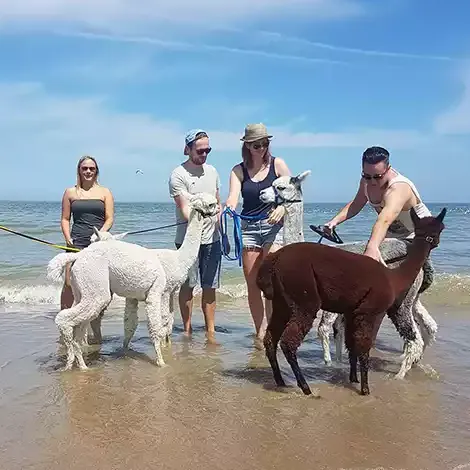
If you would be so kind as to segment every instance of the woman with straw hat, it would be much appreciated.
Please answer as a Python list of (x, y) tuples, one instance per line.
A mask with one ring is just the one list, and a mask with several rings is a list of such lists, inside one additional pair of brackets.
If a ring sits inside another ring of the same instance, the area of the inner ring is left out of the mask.
[(284, 207), (273, 208), (271, 204), (262, 203), (259, 198), (261, 189), (270, 187), (275, 179), (281, 176), (290, 176), (290, 172), (284, 160), (278, 157), (273, 157), (270, 151), (270, 141), (272, 137), (263, 123), (247, 124), (242, 140), (242, 162), (233, 167), (230, 174), (229, 193), (225, 206), (235, 211), (240, 195), (242, 196), (242, 208), (241, 215), (254, 218), (251, 220), (241, 220), (243, 250), (242, 255), (243, 269), (248, 291), (248, 301), (256, 332), (257, 345), (261, 347), (260, 342), (263, 338), (267, 322), (271, 314), (271, 302), (266, 299), (266, 313), (263, 303), (261, 292), (256, 284), (256, 278), (259, 267), (263, 259), (268, 253), (273, 252), (281, 247), (283, 238), (282, 221), (284, 214)]

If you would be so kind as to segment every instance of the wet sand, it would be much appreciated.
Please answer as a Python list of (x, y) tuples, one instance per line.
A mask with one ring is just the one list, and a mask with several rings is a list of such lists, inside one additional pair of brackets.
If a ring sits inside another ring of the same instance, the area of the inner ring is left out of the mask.
[(300, 364), (317, 396), (305, 397), (296, 386), (292, 372), (279, 351), (279, 357), (283, 373), (290, 386), (284, 392), (275, 389), (270, 367), (262, 351), (254, 350), (250, 320), (246, 313), (218, 314), (220, 346), (206, 345), (199, 311), (195, 312), (195, 332), (191, 340), (184, 339), (176, 319), (172, 346), (163, 350), (168, 367), (159, 370), (152, 362), (154, 355), (143, 315), (133, 342), (133, 351), (124, 357), (120, 352), (122, 337), (122, 317), (111, 313), (103, 322), (104, 343), (99, 351), (89, 356), (90, 371), (58, 372), (63, 360), (52, 313), (38, 310), (20, 311), (0, 306), (0, 469), (5, 470), (37, 470), (97, 468), (101, 470), (192, 469), (287, 469), (375, 469), (438, 470), (470, 468), (470, 386), (467, 311), (431, 311), (439, 324), (438, 341), (425, 354), (424, 364), (432, 364), (439, 376), (414, 367), (404, 381), (391, 380), (399, 367), (401, 340), (387, 319), (380, 330), (370, 374), (371, 396), (363, 397), (358, 394), (359, 387), (348, 385), (348, 361), (328, 367), (323, 364), (321, 347), (316, 335), (317, 322), (299, 351)]

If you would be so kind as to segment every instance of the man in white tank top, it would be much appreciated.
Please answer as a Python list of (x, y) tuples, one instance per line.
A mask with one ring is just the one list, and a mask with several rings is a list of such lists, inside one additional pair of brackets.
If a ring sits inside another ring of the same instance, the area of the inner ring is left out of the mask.
[(354, 199), (343, 207), (335, 217), (325, 224), (330, 230), (343, 222), (356, 216), (364, 207), (368, 203), (375, 209), (378, 215), (374, 225), (364, 254), (383, 263), (379, 249), (380, 243), (387, 237), (409, 239), (414, 237), (414, 227), (410, 215), (410, 210), (414, 210), (419, 217), (431, 216), (430, 212), (423, 202), (413, 182), (391, 167), (389, 160), (389, 152), (383, 147), (370, 147), (364, 151), (362, 158), (362, 176), (358, 190)]

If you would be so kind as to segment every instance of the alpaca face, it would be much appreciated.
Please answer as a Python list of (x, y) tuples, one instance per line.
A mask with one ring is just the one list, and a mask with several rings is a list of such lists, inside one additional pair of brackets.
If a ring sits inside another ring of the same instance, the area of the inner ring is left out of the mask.
[(443, 220), (446, 214), (447, 209), (443, 208), (437, 217), (427, 217), (419, 218), (412, 209), (410, 213), (415, 229), (415, 238), (423, 239), (430, 243), (433, 248), (437, 247), (440, 242), (440, 235), (445, 227)]
[(310, 174), (310, 170), (307, 170), (294, 177), (286, 176), (278, 177), (273, 183), (271, 187), (265, 189), (260, 192), (260, 200), (264, 203), (275, 203), (279, 205), (295, 201), (302, 200), (302, 192), (301, 185), (305, 178)]
[(190, 206), (204, 217), (211, 217), (216, 216), (219, 211), (219, 205), (215, 196), (207, 193), (197, 193), (188, 197)]

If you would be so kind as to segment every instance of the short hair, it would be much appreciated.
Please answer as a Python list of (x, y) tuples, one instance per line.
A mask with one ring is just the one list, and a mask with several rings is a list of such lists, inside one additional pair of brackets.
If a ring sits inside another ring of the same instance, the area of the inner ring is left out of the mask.
[(385, 148), (377, 146), (367, 148), (363, 153), (362, 158), (362, 163), (372, 164), (376, 164), (380, 162), (384, 162), (388, 166), (390, 154)]
[(208, 134), (205, 132), (200, 132), (196, 134), (192, 142), (191, 142), (187, 144), (189, 148), (192, 148), (193, 144), (198, 140), (202, 138), (208, 137)]

